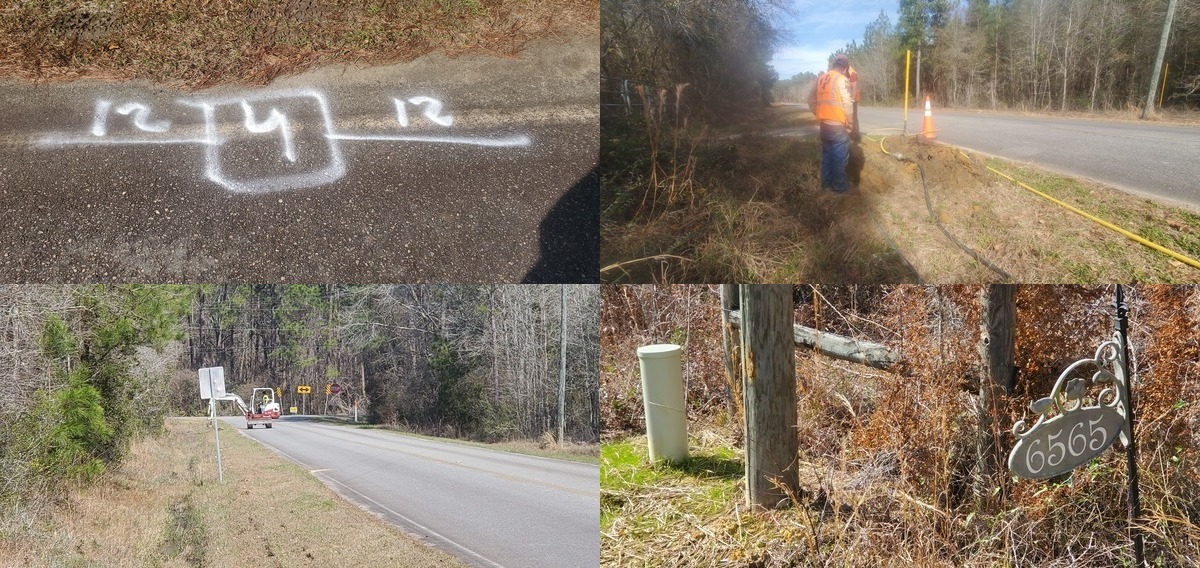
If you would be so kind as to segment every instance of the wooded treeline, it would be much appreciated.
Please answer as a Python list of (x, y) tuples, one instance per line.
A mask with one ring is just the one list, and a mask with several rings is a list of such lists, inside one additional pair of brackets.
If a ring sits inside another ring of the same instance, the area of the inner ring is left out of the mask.
[(687, 85), (680, 93), (692, 116), (705, 120), (735, 111), (748, 105), (762, 105), (778, 75), (767, 63), (780, 36), (770, 21), (786, 6), (781, 0), (700, 0), (685, 2), (664, 2), (641, 0), (601, 0), (601, 74), (606, 77), (628, 80), (648, 87), (648, 93), (653, 101), (658, 89), (665, 89), (670, 105), (674, 105), (676, 86)]
[[(356, 401), (363, 419), (425, 432), (484, 440), (558, 436), (561, 339), (566, 340), (565, 439), (591, 443), (599, 438), (598, 360), (598, 290), (597, 286), (519, 285), (471, 286), (411, 285), (11, 286), (0, 286), (0, 374), (6, 385), (0, 392), (0, 506), (0, 534), (8, 530), (8, 523), (27, 524), (73, 484), (88, 483), (123, 460), (134, 437), (159, 431), (166, 415), (206, 412), (199, 396), (196, 369), (206, 366), (225, 366), (227, 390), (248, 398), (252, 387), (274, 386), (285, 392), (284, 404), (299, 406), (294, 387), (309, 384), (308, 413), (348, 413)], [(327, 398), (324, 385), (337, 381), (343, 392)], [(222, 402), (221, 414), (238, 412)]]
[[(983, 0), (899, 0), (899, 20), (893, 24), (884, 13), (866, 28), (862, 41), (852, 42), (846, 50), (859, 73), (863, 100), (869, 104), (898, 101), (903, 97), (905, 49), (912, 49), (911, 100), (922, 101), (927, 94), (940, 106), (1096, 111), (1144, 107), (1148, 92), (1169, 0), (1009, 0), (994, 2)], [(1193, 0), (1178, 0), (1164, 62), (1168, 66), (1163, 107), (1195, 106), (1200, 100), (1200, 4)], [(1155, 105), (1159, 98), (1162, 76), (1155, 88)]]
[[(309, 412), (347, 412), (357, 400), (360, 413), (377, 423), (399, 425), (433, 433), (491, 440), (540, 436), (548, 431), (557, 435), (561, 305), (565, 289), (567, 358), (565, 433), (571, 439), (590, 442), (598, 438), (598, 292), (596, 286), (516, 285), (484, 286), (417, 285), (346, 286), (304, 285), (224, 285), (200, 287), (186, 322), (186, 354), (190, 368), (224, 365), (228, 387), (243, 395), (257, 385), (278, 388), (284, 393), (284, 406), (306, 406)], [(198, 408), (191, 374), (173, 390), (178, 404)], [(324, 385), (337, 382), (343, 392), (327, 397)], [(299, 384), (313, 387), (305, 402), (295, 391)]]
[(140, 433), (157, 431), (169, 409), (166, 386), (182, 360), (179, 324), (191, 290), (180, 286), (0, 286), (0, 375), (6, 381), (0, 395), (0, 532), (29, 525), (72, 484), (89, 482), (126, 457), (131, 440)]

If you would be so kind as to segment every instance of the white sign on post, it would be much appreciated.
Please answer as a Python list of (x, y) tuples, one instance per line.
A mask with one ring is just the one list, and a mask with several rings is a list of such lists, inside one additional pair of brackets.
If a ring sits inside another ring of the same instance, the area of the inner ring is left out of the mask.
[(198, 377), (202, 400), (209, 400), (210, 418), (213, 425), (219, 476), (219, 480), (223, 482), (223, 467), (221, 461), (219, 438), (219, 428), (216, 413), (216, 406), (215, 399), (225, 396), (225, 391), (223, 367), (199, 368)]
[(199, 368), (199, 383), (202, 400), (207, 400), (213, 398), (212, 391), (216, 392), (216, 398), (220, 398), (226, 395), (225, 388), (223, 367)]

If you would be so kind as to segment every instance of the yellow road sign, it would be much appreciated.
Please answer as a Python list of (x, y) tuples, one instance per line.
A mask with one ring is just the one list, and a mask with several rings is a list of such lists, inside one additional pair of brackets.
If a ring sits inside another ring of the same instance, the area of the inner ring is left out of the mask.
[(311, 386), (305, 385), (301, 385), (297, 387), (297, 394), (307, 394), (311, 393)]

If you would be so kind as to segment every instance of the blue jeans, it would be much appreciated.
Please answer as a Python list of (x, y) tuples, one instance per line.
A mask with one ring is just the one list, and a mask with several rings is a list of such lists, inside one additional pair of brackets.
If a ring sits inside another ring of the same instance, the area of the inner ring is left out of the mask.
[(850, 137), (848, 130), (844, 125), (838, 125), (821, 122), (820, 127), (820, 136), (822, 143), (821, 183), (823, 189), (831, 189), (836, 193), (845, 193), (849, 188), (846, 170), (849, 157)]

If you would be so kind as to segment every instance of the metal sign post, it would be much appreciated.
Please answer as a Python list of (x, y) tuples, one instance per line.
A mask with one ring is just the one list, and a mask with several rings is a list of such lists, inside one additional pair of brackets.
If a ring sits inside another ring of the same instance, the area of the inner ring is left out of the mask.
[[(1127, 335), (1128, 331), (1127, 310), (1122, 287), (1117, 285), (1115, 330), (1111, 338), (1101, 343), (1092, 358), (1075, 361), (1061, 373), (1048, 396), (1032, 402), (1029, 409), (1040, 415), (1031, 427), (1023, 419), (1014, 424), (1012, 431), (1017, 440), (1008, 458), (1008, 466), (1015, 475), (1029, 479), (1049, 478), (1067, 473), (1097, 457), (1119, 438), (1127, 450), (1127, 465), (1129, 472), (1129, 525), (1134, 550), (1135, 566), (1144, 566), (1142, 534), (1138, 528), (1140, 513), (1138, 487), (1136, 442), (1133, 431), (1134, 415), (1130, 387)], [(1099, 387), (1099, 393), (1091, 394), (1092, 387)]]
[(307, 414), (306, 401), (307, 403), (307, 395), (311, 393), (311, 386), (307, 385), (298, 385), (297, 388), (297, 393), (301, 395), (302, 409), (301, 414)]
[(209, 415), (213, 425), (219, 476), (219, 481), (223, 482), (223, 468), (220, 450), (219, 437), (219, 428), (216, 413), (216, 396), (224, 396), (224, 382), (223, 367), (201, 368), (198, 373), (201, 393), (201, 397), (209, 399)]
[[(1138, 527), (1140, 520), (1140, 506), (1139, 481), (1137, 463), (1137, 445), (1133, 430), (1135, 416), (1130, 381), (1125, 380), (1123, 397), (1128, 424), (1127, 460), (1128, 480), (1128, 514), (1129, 526), (1133, 543), (1135, 566), (1140, 568), (1144, 566), (1144, 545), (1142, 532)], [(1118, 284), (1116, 288), (1115, 306), (1116, 310), (1116, 332), (1120, 340), (1122, 352), (1128, 354), (1128, 323), (1127, 319), (1128, 307), (1125, 301), (1122, 286)], [(1122, 357), (1125, 377), (1129, 377), (1127, 358)]]

